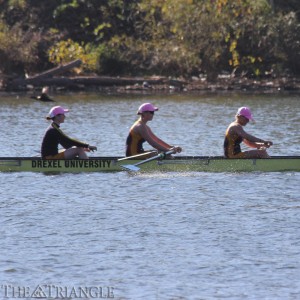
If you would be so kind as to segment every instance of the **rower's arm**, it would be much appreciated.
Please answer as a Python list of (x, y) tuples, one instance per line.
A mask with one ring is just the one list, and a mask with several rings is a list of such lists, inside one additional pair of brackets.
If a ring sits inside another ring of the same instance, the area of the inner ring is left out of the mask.
[(246, 145), (250, 147), (259, 149), (264, 148), (268, 148), (274, 144), (270, 141), (258, 142), (251, 142), (245, 139), (243, 141)]
[(69, 137), (66, 135), (61, 131), (60, 130), (59, 139), (59, 143), (66, 149), (67, 149), (73, 146), (87, 148), (89, 148), (89, 146), (88, 144), (77, 140)]
[[(247, 144), (248, 141), (249, 144), (250, 146), (253, 143), (264, 143), (265, 141), (254, 136), (249, 134), (243, 130), (242, 126), (235, 126), (234, 130), (239, 136), (243, 138), (243, 141)], [(246, 143), (245, 141), (247, 141)]]
[(158, 138), (151, 130), (149, 127), (144, 125), (145, 126), (139, 126), (138, 129), (139, 132), (142, 137), (153, 147), (158, 150), (163, 151), (168, 151), (168, 150), (173, 147)]
[(235, 126), (233, 129), (239, 136), (243, 138), (243, 141), (246, 145), (250, 147), (259, 149), (263, 147), (269, 148), (269, 147), (274, 144), (270, 141), (266, 141), (258, 138), (249, 134), (243, 130), (242, 126)]
[(263, 144), (261, 143), (253, 142), (246, 140), (248, 139), (243, 139), (243, 141), (248, 147), (255, 148), (260, 148)]
[(147, 130), (149, 134), (152, 138), (154, 140), (159, 144), (164, 147), (168, 149), (169, 149), (174, 146), (172, 146), (168, 144), (156, 136), (148, 126)]

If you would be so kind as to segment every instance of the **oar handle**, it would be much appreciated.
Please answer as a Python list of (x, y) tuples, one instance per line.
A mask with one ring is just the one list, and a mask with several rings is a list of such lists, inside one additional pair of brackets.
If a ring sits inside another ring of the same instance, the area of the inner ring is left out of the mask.
[(176, 153), (176, 150), (174, 149), (172, 150), (170, 150), (166, 152), (163, 152), (159, 154), (161, 156), (159, 157), (163, 159), (166, 158), (167, 155), (174, 154)]

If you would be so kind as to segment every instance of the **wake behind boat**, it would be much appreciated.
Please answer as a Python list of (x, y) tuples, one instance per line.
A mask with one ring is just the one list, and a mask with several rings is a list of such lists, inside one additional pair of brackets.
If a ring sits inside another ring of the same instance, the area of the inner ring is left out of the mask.
[(35, 157), (0, 157), (0, 172), (41, 172), (45, 173), (50, 172), (69, 173), (92, 172), (115, 172), (124, 171), (124, 165), (139, 165), (140, 170), (144, 172), (251, 172), (255, 171), (266, 172), (284, 172), (289, 171), (300, 172), (300, 156), (275, 156), (265, 159), (229, 159), (219, 156), (174, 156), (163, 159), (162, 157), (143, 163), (143, 159), (138, 158), (126, 159), (119, 157), (91, 157), (87, 160), (83, 159), (57, 160), (45, 160)]

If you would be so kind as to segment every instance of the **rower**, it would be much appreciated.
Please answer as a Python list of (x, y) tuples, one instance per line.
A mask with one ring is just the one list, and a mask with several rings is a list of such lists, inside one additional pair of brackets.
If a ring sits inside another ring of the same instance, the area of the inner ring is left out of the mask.
[(140, 116), (138, 120), (134, 123), (130, 129), (129, 133), (126, 140), (126, 157), (131, 156), (139, 154), (145, 152), (142, 144), (146, 141), (153, 147), (159, 151), (166, 152), (171, 150), (175, 153), (180, 153), (182, 150), (182, 148), (178, 146), (172, 146), (160, 139), (155, 135), (147, 124), (148, 121), (152, 121), (154, 116), (154, 112), (159, 109), (150, 103), (143, 103), (138, 110), (136, 114)]
[[(52, 107), (46, 119), (52, 121), (51, 125), (47, 129), (42, 142), (41, 150), (42, 158), (45, 159), (72, 159), (76, 157), (83, 159), (88, 159), (86, 152), (89, 151), (93, 151), (97, 150), (97, 147), (88, 144), (71, 138), (64, 134), (60, 128), (60, 124), (64, 122), (65, 118), (65, 113), (70, 111), (60, 106), (56, 106)], [(58, 146), (60, 144), (66, 149), (60, 152), (59, 153)]]
[[(226, 158), (270, 158), (265, 148), (269, 148), (273, 144), (271, 141), (263, 140), (252, 135), (251, 135), (244, 131), (243, 126), (247, 125), (249, 121), (254, 122), (251, 111), (248, 107), (240, 107), (235, 116), (235, 121), (231, 123), (228, 127), (226, 131), (224, 142), (224, 154)], [(256, 148), (256, 150), (242, 151), (240, 145), (242, 142), (248, 146), (252, 148)]]

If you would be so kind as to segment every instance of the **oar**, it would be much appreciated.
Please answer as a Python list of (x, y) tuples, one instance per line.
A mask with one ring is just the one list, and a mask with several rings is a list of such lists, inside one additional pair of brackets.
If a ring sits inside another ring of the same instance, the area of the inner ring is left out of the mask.
[(165, 152), (159, 154), (155, 156), (142, 161), (137, 163), (133, 165), (128, 164), (126, 165), (122, 165), (120, 166), (126, 170), (130, 171), (134, 171), (136, 172), (140, 170), (139, 165), (144, 164), (151, 161), (162, 158), (165, 158), (165, 156), (171, 154), (175, 153), (174, 149), (169, 151)]
[(155, 150), (151, 150), (153, 151), (150, 151), (142, 153), (135, 155), (122, 158), (118, 159), (117, 162), (118, 162), (131, 159), (142, 158), (142, 157), (158, 152)]

